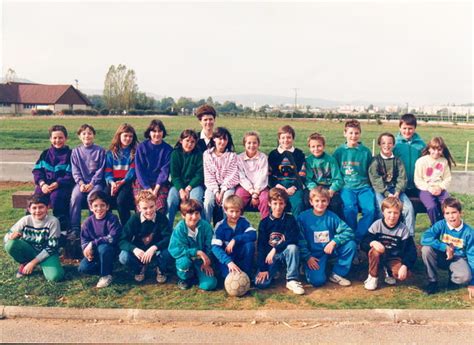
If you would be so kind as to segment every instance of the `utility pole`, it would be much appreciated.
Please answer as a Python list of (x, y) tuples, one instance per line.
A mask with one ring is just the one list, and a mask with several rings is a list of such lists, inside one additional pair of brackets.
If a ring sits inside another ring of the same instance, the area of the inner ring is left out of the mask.
[(294, 112), (293, 112), (291, 117), (293, 121), (293, 115), (297, 110), (297, 93), (298, 89), (297, 88), (293, 88), (293, 89), (295, 93), (295, 103)]
[(78, 91), (79, 87), (78, 89), (79, 82), (76, 78), (75, 81), (75, 87)]

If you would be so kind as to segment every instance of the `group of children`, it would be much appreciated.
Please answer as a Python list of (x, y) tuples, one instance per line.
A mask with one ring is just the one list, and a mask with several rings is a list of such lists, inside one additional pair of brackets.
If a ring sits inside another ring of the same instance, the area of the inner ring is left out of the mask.
[[(325, 137), (315, 132), (306, 140), (311, 154), (307, 158), (300, 149), (294, 147), (295, 132), (291, 126), (282, 126), (278, 132), (278, 146), (267, 156), (259, 150), (260, 138), (256, 131), (247, 132), (243, 139), (244, 152), (236, 155), (231, 133), (224, 127), (214, 128), (216, 112), (210, 105), (198, 107), (196, 114), (203, 128), (199, 135), (192, 129), (183, 130), (174, 149), (163, 140), (168, 135), (162, 121), (153, 119), (144, 134), (146, 140), (139, 143), (135, 129), (129, 124), (120, 125), (108, 151), (94, 144), (95, 129), (85, 123), (77, 132), (82, 144), (71, 151), (66, 145), (68, 131), (62, 125), (50, 128), (51, 147), (42, 153), (33, 171), (36, 189), (29, 207), (30, 215), (24, 217), (12, 227), (5, 237), (5, 249), (20, 265), (17, 276), (29, 275), (39, 263), (47, 280), (60, 280), (64, 275), (57, 252), (61, 229), (69, 240), (80, 237), (84, 257), (79, 266), (79, 272), (100, 274), (97, 287), (106, 287), (111, 283), (113, 266), (117, 254), (121, 263), (129, 268), (137, 282), (143, 281), (147, 272), (154, 271), (158, 283), (166, 283), (170, 265), (175, 264), (179, 288), (186, 289), (196, 282), (203, 290), (213, 290), (217, 284), (217, 273), (225, 278), (229, 271), (245, 271), (257, 288), (267, 288), (277, 274), (281, 263), (286, 265), (286, 287), (297, 294), (305, 294), (299, 277), (302, 270), (310, 284), (321, 287), (327, 280), (343, 286), (351, 285), (347, 277), (353, 263), (359, 260), (359, 251), (367, 252), (369, 271), (364, 285), (367, 290), (377, 289), (379, 270), (383, 268), (385, 284), (408, 278), (417, 256), (414, 240), (415, 214), (408, 196), (418, 196), (426, 207), (432, 226), (422, 236), (422, 256), (428, 275), (427, 293), (434, 293), (437, 289), (436, 267), (450, 267), (450, 284), (469, 284), (469, 292), (474, 293), (474, 247), (471, 228), (461, 220), (461, 203), (448, 195), (450, 169), (454, 161), (442, 138), (436, 136), (426, 146), (416, 132), (416, 118), (408, 113), (400, 119), (400, 134), (382, 133), (378, 139), (380, 154), (375, 156), (360, 142), (361, 126), (357, 120), (346, 121), (344, 131), (345, 143), (336, 149), (332, 156), (325, 152)], [(257, 231), (242, 214), (245, 208), (259, 209), (261, 220)], [(81, 224), (81, 208), (86, 200), (92, 214)], [(330, 274), (326, 276), (326, 264), (333, 257), (335, 261)], [(179, 208), (182, 218), (173, 229), (175, 217)], [(254, 256), (257, 248), (257, 268), (254, 276)], [(48, 215), (48, 204), (52, 207), (54, 216)], [(119, 218), (110, 211), (113, 207), (117, 208)]]

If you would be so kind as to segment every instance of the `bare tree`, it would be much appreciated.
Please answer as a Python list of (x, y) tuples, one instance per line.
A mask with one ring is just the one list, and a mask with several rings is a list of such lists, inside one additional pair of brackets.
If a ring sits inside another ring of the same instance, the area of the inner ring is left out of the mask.
[(107, 73), (105, 78), (103, 95), (105, 103), (109, 109), (123, 109), (128, 110), (134, 106), (137, 100), (138, 88), (135, 73), (133, 69), (128, 69), (125, 65), (119, 64), (116, 68), (115, 65), (111, 65)]

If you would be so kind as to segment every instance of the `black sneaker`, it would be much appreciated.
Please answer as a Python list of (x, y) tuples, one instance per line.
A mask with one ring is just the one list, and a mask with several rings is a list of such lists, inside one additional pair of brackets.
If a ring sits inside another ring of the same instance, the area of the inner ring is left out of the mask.
[(186, 290), (190, 288), (191, 286), (190, 282), (186, 280), (180, 280), (182, 279), (178, 280), (177, 285), (181, 290)]
[(429, 282), (427, 286), (425, 288), (425, 293), (429, 295), (434, 294), (438, 292), (438, 283), (436, 282)]
[(453, 280), (449, 279), (447, 285), (447, 290), (450, 291), (457, 290), (463, 287), (462, 286), (461, 284), (457, 284), (451, 281)]

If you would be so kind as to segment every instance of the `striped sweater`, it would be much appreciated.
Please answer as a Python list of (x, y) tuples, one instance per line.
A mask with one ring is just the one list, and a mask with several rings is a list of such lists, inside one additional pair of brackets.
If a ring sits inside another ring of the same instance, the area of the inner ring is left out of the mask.
[(116, 157), (111, 150), (107, 151), (106, 157), (105, 172), (105, 179), (108, 184), (114, 181), (123, 180), (127, 182), (132, 182), (135, 178), (135, 164), (134, 159), (131, 158), (131, 147), (124, 148), (118, 151)]
[(7, 242), (10, 234), (16, 232), (22, 234), (21, 239), (30, 244), (38, 253), (36, 258), (40, 263), (51, 255), (56, 254), (58, 249), (58, 242), (60, 235), (60, 226), (59, 221), (55, 216), (48, 215), (42, 220), (34, 219), (32, 215), (28, 215), (21, 218), (18, 222), (13, 225), (4, 238), (5, 243)]
[(38, 185), (43, 181), (49, 185), (50, 184), (56, 182), (58, 183), (59, 187), (72, 187), (74, 183), (72, 176), (71, 159), (71, 150), (67, 145), (59, 149), (52, 146), (50, 148), (42, 152), (34, 167), (32, 172), (33, 174), (35, 184)]
[(214, 194), (221, 190), (225, 191), (233, 188), (238, 185), (240, 180), (239, 178), (238, 163), (236, 152), (226, 152), (220, 156), (217, 156), (214, 152), (215, 148), (210, 148), (204, 152), (203, 158), (204, 176), (205, 187), (214, 193)]

